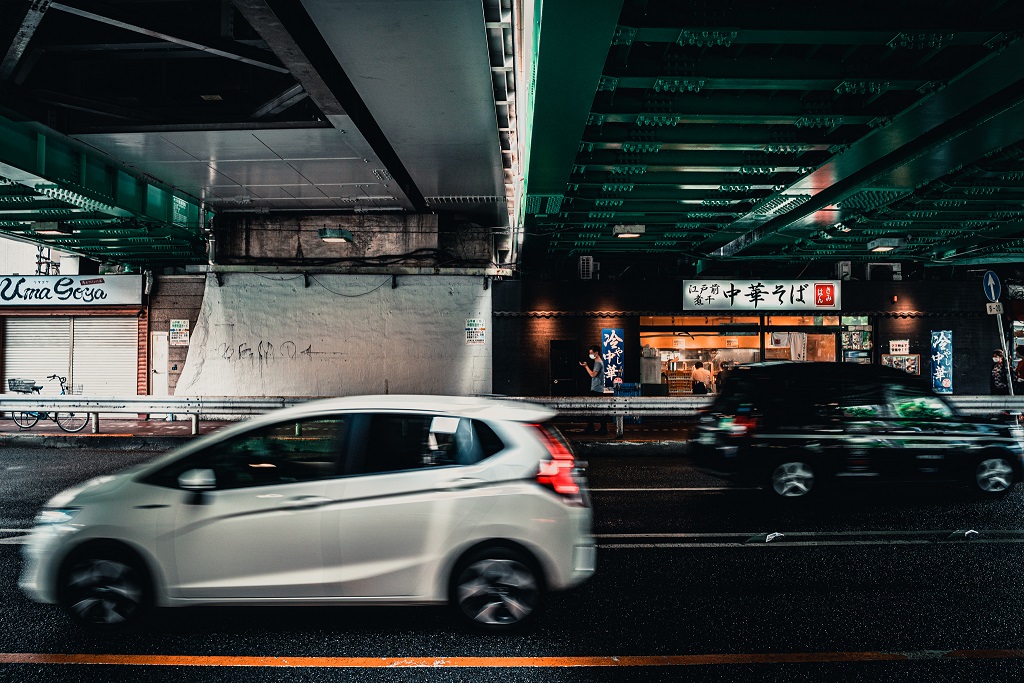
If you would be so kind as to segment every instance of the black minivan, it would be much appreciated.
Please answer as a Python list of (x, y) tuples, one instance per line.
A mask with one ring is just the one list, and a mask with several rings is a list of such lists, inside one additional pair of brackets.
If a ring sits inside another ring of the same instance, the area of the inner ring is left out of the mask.
[(875, 365), (783, 361), (740, 366), (731, 371), (711, 406), (700, 414), (690, 451), (701, 469), (745, 483), (764, 487), (773, 496), (786, 499), (809, 497), (835, 481), (963, 481), (984, 497), (1004, 497), (1021, 478), (1024, 455), (1020, 428), (1002, 421), (963, 416), (919, 379), (895, 369)]

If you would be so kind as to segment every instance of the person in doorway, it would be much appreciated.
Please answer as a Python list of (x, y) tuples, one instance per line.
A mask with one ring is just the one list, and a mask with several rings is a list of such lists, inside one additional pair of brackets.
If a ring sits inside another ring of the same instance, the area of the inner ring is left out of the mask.
[(990, 373), (990, 388), (993, 395), (1009, 395), (1009, 378), (1007, 368), (1002, 350), (997, 349), (993, 351), (992, 360), (992, 367)]
[[(588, 348), (588, 354), (591, 364), (581, 360), (580, 364), (591, 378), (590, 392), (591, 396), (604, 396), (604, 365), (601, 355), (600, 346), (593, 345)], [(584, 433), (596, 433), (600, 435), (607, 435), (607, 425), (605, 417), (601, 417), (588, 423)]]
[(693, 395), (700, 395), (707, 394), (712, 392), (712, 376), (709, 370), (705, 369), (702, 361), (696, 361), (694, 365), (694, 369), (691, 374), (692, 388)]

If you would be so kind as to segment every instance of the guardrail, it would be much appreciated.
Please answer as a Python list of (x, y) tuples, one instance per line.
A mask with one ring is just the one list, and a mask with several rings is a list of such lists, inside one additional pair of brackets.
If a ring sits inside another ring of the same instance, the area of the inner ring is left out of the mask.
[[(0, 394), (0, 413), (31, 411), (68, 411), (89, 413), (92, 421), (92, 433), (99, 433), (99, 417), (101, 413), (188, 415), (192, 423), (192, 435), (199, 434), (199, 419), (225, 418), (229, 419), (258, 414), (315, 400), (315, 397), (163, 397), (141, 396), (117, 397), (91, 397), (75, 395), (49, 396), (13, 394)], [(621, 434), (623, 417), (629, 416), (685, 419), (695, 417), (700, 409), (709, 406), (714, 397), (608, 397), (495, 397), (547, 406), (567, 417), (610, 417), (616, 420), (617, 433)], [(1024, 397), (994, 396), (954, 396), (947, 398), (956, 408), (968, 415), (990, 415), (1006, 412), (1019, 415), (1024, 413)]]

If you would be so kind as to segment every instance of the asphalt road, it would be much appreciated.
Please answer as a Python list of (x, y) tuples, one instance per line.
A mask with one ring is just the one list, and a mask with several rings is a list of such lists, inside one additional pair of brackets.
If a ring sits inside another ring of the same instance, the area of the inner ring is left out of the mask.
[[(462, 627), (442, 608), (198, 608), (162, 611), (143, 631), (103, 637), (73, 629), (57, 608), (30, 603), (16, 590), (21, 531), (49, 495), (77, 481), (152, 457), (155, 453), (74, 449), (3, 449), (0, 462), (0, 681), (267, 680), (611, 681), (1017, 681), (1024, 675), (1024, 530), (1024, 488), (999, 502), (978, 502), (949, 489), (923, 490), (840, 491), (811, 505), (770, 505), (759, 491), (727, 489), (720, 480), (698, 474), (677, 458), (645, 455), (640, 446), (607, 456), (590, 455), (589, 470), (600, 550), (598, 575), (573, 592), (553, 596), (545, 613), (528, 631), (514, 635), (481, 634)], [(44, 655), (77, 655), (88, 664), (48, 662), (69, 660)]]

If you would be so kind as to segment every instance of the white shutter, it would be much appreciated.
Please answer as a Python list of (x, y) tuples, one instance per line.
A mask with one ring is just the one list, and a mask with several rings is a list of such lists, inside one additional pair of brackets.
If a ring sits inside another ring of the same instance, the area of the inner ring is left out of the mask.
[(2, 389), (5, 394), (9, 392), (7, 379), (23, 379), (32, 380), (43, 386), (42, 395), (56, 395), (60, 393), (60, 384), (55, 380), (46, 380), (47, 376), (55, 374), (69, 378), (71, 318), (7, 318), (4, 325), (3, 373), (4, 380)]
[(83, 394), (102, 397), (121, 396), (135, 396), (137, 392), (138, 322), (135, 317), (85, 317), (74, 319), (73, 356), (71, 384), (75, 392), (81, 387)]

